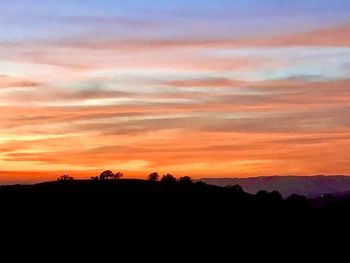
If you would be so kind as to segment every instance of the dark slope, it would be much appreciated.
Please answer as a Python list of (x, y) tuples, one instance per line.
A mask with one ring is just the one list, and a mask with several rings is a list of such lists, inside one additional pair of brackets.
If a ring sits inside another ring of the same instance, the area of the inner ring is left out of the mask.
[(275, 190), (279, 192), (285, 197), (295, 194), (303, 195), (309, 197), (315, 197), (321, 195), (342, 192), (350, 191), (350, 176), (269, 176), (263, 177), (241, 178), (205, 178), (200, 180), (207, 183), (222, 186), (233, 185), (237, 184), (241, 185), (246, 192), (254, 194), (261, 190), (271, 191)]
[[(2, 228), (2, 233), (9, 232), (7, 236), (17, 239), (25, 237), (28, 241), (39, 238), (44, 243), (54, 240), (63, 240), (74, 245), (85, 242), (106, 248), (114, 245), (113, 240), (123, 241), (128, 240), (131, 247), (137, 242), (142, 244), (165, 245), (169, 242), (180, 244), (187, 242), (187, 247), (201, 242), (213, 244), (224, 243), (232, 248), (246, 240), (246, 245), (252, 246), (252, 241), (258, 247), (266, 243), (266, 238), (273, 237), (276, 243), (283, 243), (279, 240), (289, 240), (293, 237), (314, 236), (318, 234), (321, 226), (323, 236), (328, 226), (334, 232), (334, 226), (340, 226), (340, 219), (345, 220), (350, 207), (350, 203), (345, 202), (338, 206), (336, 204), (316, 209), (310, 209), (307, 199), (300, 196), (284, 199), (276, 192), (266, 192), (262, 191), (255, 195), (246, 193), (239, 187), (221, 187), (199, 183), (168, 183), (121, 179), (100, 181), (72, 181), (50, 182), (32, 185), (0, 186), (0, 221)], [(335, 225), (328, 219), (334, 219)], [(335, 218), (332, 215), (342, 215)]]
[(209, 224), (216, 221), (233, 223), (241, 219), (266, 217), (283, 217), (287, 214), (304, 211), (305, 207), (303, 200), (285, 200), (277, 193), (262, 192), (256, 195), (247, 194), (238, 187), (226, 188), (200, 183), (165, 183), (140, 180), (122, 180), (89, 181), (85, 180), (51, 182), (32, 185), (17, 185), (0, 187), (0, 202), (3, 214), (11, 216), (16, 215), (20, 217), (33, 218), (51, 217), (52, 219), (63, 218), (93, 220), (97, 218), (109, 218), (110, 222), (117, 221), (140, 220), (144, 222), (150, 220), (156, 221), (160, 218), (172, 218), (176, 221), (191, 221), (198, 222), (205, 221)]

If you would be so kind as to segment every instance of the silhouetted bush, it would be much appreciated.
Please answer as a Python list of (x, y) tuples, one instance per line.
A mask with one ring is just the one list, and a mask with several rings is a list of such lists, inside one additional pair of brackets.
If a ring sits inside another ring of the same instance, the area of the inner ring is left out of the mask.
[(266, 200), (268, 198), (269, 194), (268, 192), (264, 190), (261, 190), (257, 192), (255, 196), (259, 199), (262, 200)]
[(162, 184), (163, 183), (170, 184), (175, 184), (177, 182), (176, 178), (172, 175), (168, 173), (164, 175), (163, 175), (161, 179)]
[(192, 181), (191, 177), (187, 176), (183, 176), (185, 177), (180, 177), (179, 179), (179, 183), (182, 184), (191, 184), (192, 182)]
[(61, 181), (70, 181), (75, 179), (71, 176), (67, 175), (63, 175), (61, 176), (56, 180)]
[(272, 191), (272, 192), (268, 194), (270, 200), (276, 202), (282, 202), (283, 200), (283, 198), (281, 194), (277, 191)]
[(159, 175), (157, 172), (153, 172), (148, 175), (148, 179), (149, 181), (153, 181), (154, 182), (158, 180), (160, 176)]
[(286, 201), (287, 204), (289, 209), (294, 210), (306, 210), (309, 208), (309, 204), (308, 199), (304, 196), (303, 196), (297, 194), (293, 194), (287, 198)]
[(234, 185), (230, 186), (232, 185), (230, 185), (225, 188), (227, 188), (236, 192), (243, 192), (243, 188), (239, 185), (238, 184)]
[(203, 186), (208, 184), (207, 183), (202, 181), (196, 181), (195, 184), (199, 186)]
[(104, 180), (112, 178), (114, 175), (114, 173), (110, 170), (106, 170), (102, 172), (99, 177), (101, 179), (99, 180)]
[(114, 179), (118, 179), (122, 177), (124, 173), (118, 172), (114, 174), (111, 170), (107, 170), (105, 171), (104, 171), (100, 174), (99, 179), (101, 180)]
[(123, 175), (123, 173), (119, 172), (115, 173), (112, 177), (112, 179), (120, 179)]

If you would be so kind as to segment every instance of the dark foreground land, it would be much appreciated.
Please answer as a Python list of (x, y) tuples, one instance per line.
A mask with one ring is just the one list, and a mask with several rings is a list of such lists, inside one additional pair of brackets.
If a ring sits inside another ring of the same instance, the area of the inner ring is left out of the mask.
[(239, 185), (224, 187), (210, 185), (200, 182), (156, 182), (133, 179), (120, 179), (118, 180), (101, 180), (97, 181), (89, 180), (56, 181), (30, 185), (13, 185), (0, 187), (0, 206), (3, 213), (2, 219), (18, 216), (23, 216), (30, 219), (50, 217), (72, 220), (83, 218), (87, 221), (93, 221), (97, 217), (99, 221), (94, 223), (99, 224), (108, 219), (108, 224), (117, 224), (125, 220), (135, 219), (141, 223), (148, 220), (154, 223), (172, 218), (174, 222), (186, 222), (190, 224), (212, 220), (230, 223), (241, 220), (252, 219), (261, 220), (265, 219), (284, 220), (291, 218), (297, 220), (309, 218), (319, 219), (328, 216), (332, 213), (332, 217), (339, 215), (346, 216), (350, 210), (350, 196), (345, 195), (338, 199), (327, 196), (311, 199), (298, 195), (294, 195), (284, 198), (276, 191), (269, 192), (261, 191), (256, 194), (245, 193)]
[(315, 234), (323, 234), (328, 230), (336, 233), (346, 226), (349, 218), (350, 204), (350, 196), (332, 200), (309, 200), (304, 197), (296, 195), (283, 199), (279, 193), (262, 191), (253, 195), (245, 192), (238, 186), (222, 187), (196, 182), (157, 182), (138, 180), (119, 179), (119, 180), (80, 180), (49, 182), (31, 185), (0, 186), (0, 219), (2, 230), (14, 231), (20, 236), (30, 231), (26, 236), (32, 237), (44, 232), (49, 239), (58, 236), (69, 242), (72, 235), (78, 237), (80, 242), (90, 238), (97, 234), (102, 238), (111, 238), (120, 241), (126, 237), (136, 242), (142, 238), (156, 238), (157, 245), (170, 240), (174, 241), (180, 239), (180, 243), (189, 242), (222, 242), (228, 238), (230, 242), (243, 241), (237, 236), (242, 235), (251, 241), (260, 243), (274, 233), (288, 239), (293, 235), (303, 240), (300, 235), (315, 237)]

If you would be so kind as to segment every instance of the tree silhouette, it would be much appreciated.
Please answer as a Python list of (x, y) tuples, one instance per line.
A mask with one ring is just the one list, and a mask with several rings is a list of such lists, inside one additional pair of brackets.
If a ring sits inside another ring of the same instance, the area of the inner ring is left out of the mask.
[(115, 173), (111, 178), (116, 179), (118, 179), (123, 176), (123, 173), (119, 172)]
[(271, 201), (280, 202), (284, 201), (283, 200), (283, 198), (281, 194), (277, 191), (271, 191), (273, 192), (269, 193), (269, 198), (270, 196)]
[(262, 200), (266, 200), (268, 198), (269, 194), (266, 190), (261, 190), (257, 192), (255, 196), (259, 199)]
[(172, 184), (176, 183), (177, 180), (176, 179), (174, 176), (168, 173), (164, 175), (163, 175), (161, 179), (162, 184), (163, 183)]
[(243, 190), (242, 186), (241, 186), (238, 184), (234, 185), (231, 185), (227, 186), (227, 188), (236, 192), (243, 192)]
[(97, 176), (93, 176), (92, 175), (91, 180), (95, 181), (99, 180), (99, 177)]
[(293, 194), (287, 198), (286, 201), (288, 206), (290, 210), (298, 210), (296, 209), (302, 210), (306, 210), (309, 208), (309, 204), (308, 199), (304, 196), (296, 194)]
[(102, 172), (99, 177), (101, 181), (102, 180), (106, 180), (114, 177), (114, 173), (110, 170), (106, 170)]
[(204, 186), (207, 185), (205, 182), (201, 181), (196, 181), (196, 183), (195, 181), (196, 185), (200, 186)]
[(63, 175), (61, 176), (56, 180), (61, 181), (70, 181), (75, 179), (71, 176), (67, 175)]
[(192, 181), (191, 177), (187, 176), (183, 176), (185, 177), (180, 177), (179, 179), (179, 183), (184, 184), (188, 184), (192, 183)]
[(157, 172), (153, 172), (148, 175), (148, 179), (149, 181), (153, 181), (154, 182), (158, 180), (160, 176), (159, 175)]

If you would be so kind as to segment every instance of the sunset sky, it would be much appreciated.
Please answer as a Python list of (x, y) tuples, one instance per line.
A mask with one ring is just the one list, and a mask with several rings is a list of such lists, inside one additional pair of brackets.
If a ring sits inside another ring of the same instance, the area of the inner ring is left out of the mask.
[(0, 183), (27, 182), (54, 179), (61, 174), (68, 173), (77, 177), (89, 177), (105, 169), (124, 172), (128, 177), (145, 177), (149, 172), (172, 173), (177, 176), (208, 177), (242, 177), (264, 175), (277, 175), (350, 174), (350, 0), (236, 0), (122, 0), (1, 0), (0, 15)]

